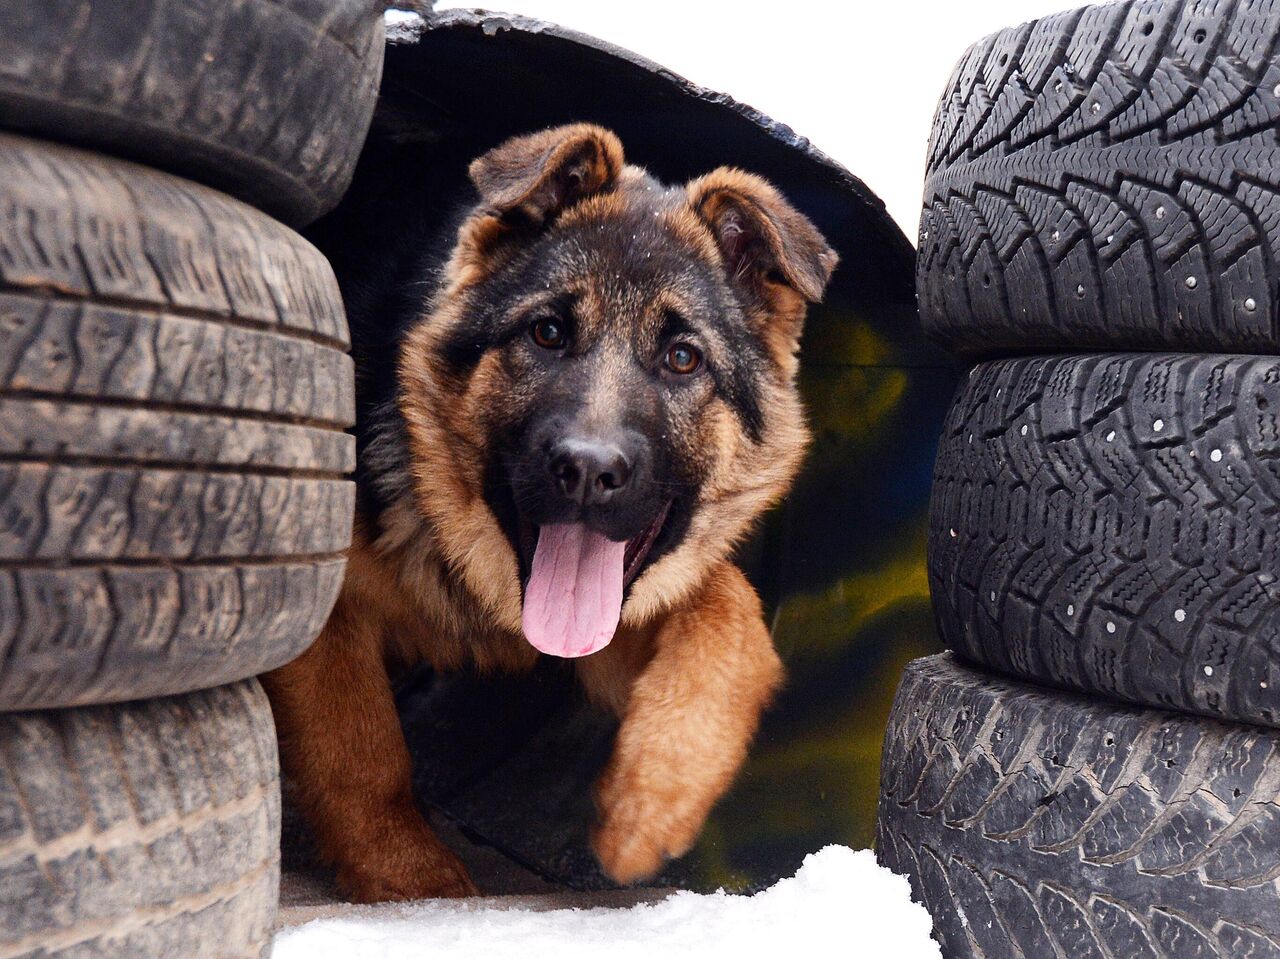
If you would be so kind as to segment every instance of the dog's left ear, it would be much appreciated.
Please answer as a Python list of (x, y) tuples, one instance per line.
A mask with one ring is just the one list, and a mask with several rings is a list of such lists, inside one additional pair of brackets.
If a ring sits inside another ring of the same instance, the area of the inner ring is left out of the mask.
[(572, 124), (512, 138), (472, 162), (468, 173), (489, 212), (507, 220), (522, 219), (535, 226), (541, 226), (576, 201), (610, 187), (621, 173), (624, 163), (623, 147), (617, 136), (605, 128), (590, 124)]
[(795, 208), (764, 178), (735, 169), (722, 167), (690, 183), (687, 188), (690, 206), (712, 233), (724, 259), (730, 277), (758, 291), (770, 282), (781, 282), (795, 290), (810, 302), (819, 303), (839, 258), (812, 222)]

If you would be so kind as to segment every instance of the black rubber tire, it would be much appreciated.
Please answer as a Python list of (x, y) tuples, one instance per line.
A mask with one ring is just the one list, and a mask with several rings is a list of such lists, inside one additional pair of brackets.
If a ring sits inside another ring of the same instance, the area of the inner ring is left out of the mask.
[(275, 737), (268, 702), (255, 680), (225, 687), (147, 702), (0, 716), (0, 954), (35, 959), (113, 959), (119, 957), (203, 959), (268, 955), (277, 904), (279, 877), (280, 801)]
[(931, 136), (917, 270), (921, 316), (928, 331), (964, 355), (985, 355), (1076, 348), (1280, 352), (1280, 9), (1272, 0), (1128, 0), (1050, 16), (988, 37), (964, 54), (940, 103)]
[(328, 262), (302, 238), (255, 210), (200, 186), (121, 161), (0, 133), (0, 585), (0, 709), (47, 708), (182, 692), (245, 678), (285, 663), (303, 651), (323, 625), (340, 586), (354, 509), (353, 469), (353, 375), (340, 296)]
[(305, 225), (333, 207), (347, 189), (369, 126), (381, 76), (384, 48), (382, 5), (374, 0), (230, 0), (210, 3), (187, 0), (6, 0), (0, 6), (0, 126), (96, 149), (194, 178), (255, 204), (295, 226)]
[(938, 626), (945, 643), (963, 656), (1035, 682), (1064, 686), (1143, 704), (1268, 725), (1280, 725), (1280, 422), (1280, 357), (1170, 354), (1100, 354), (996, 361), (976, 366), (948, 415), (937, 459), (929, 534), (929, 577)]
[(909, 876), (914, 897), (929, 909), (945, 959), (1161, 959), (1275, 957), (1280, 939), (1280, 899), (1275, 876), (1280, 864), (1280, 734), (1273, 730), (1104, 704), (1015, 682), (1005, 682), (959, 665), (946, 654), (910, 663), (895, 699), (885, 739), (876, 847), (880, 863)]

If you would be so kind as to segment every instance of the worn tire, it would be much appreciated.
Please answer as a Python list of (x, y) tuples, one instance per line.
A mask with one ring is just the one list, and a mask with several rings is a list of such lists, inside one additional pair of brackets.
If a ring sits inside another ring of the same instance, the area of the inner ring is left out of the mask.
[(246, 200), (299, 227), (335, 206), (348, 186), (372, 116), (383, 63), (382, 5), (374, 0), (233, 0), (213, 3), (188, 0), (6, 0), (0, 7), (0, 126), (97, 149), (192, 177)]
[(1147, 348), (1239, 352), (1280, 352), (1280, 140), (1280, 5), (1270, 0), (1130, 0), (1050, 16), (988, 37), (965, 53), (939, 105), (930, 142), (917, 272), (924, 327), (958, 352), (985, 355), (1066, 348)]
[(1154, 706), (1261, 724), (1280, 724), (1280, 496), (1280, 357), (1168, 354), (1102, 354), (996, 361), (978, 366), (960, 390), (944, 428), (936, 464), (929, 534), (929, 576), (939, 629), (945, 643), (965, 657), (1026, 679)]
[(300, 237), (255, 210), (205, 188), (131, 164), (0, 134), (0, 709), (46, 708), (174, 693), (234, 681), (282, 665), (304, 650), (324, 623), (340, 585), (353, 516), (353, 439), (343, 431), (353, 420), (353, 376), (341, 299), (327, 261)]
[(269, 706), (256, 680), (207, 691), (125, 705), (0, 715), (0, 954), (27, 959), (68, 959), (245, 957), (267, 955), (278, 897), (280, 810), (276, 744)]
[(1149, 710), (1115, 707), (1029, 685), (1003, 681), (959, 665), (946, 654), (910, 663), (895, 700), (884, 742), (876, 853), (883, 864), (910, 877), (914, 897), (930, 910), (945, 959), (1048, 959), (1055, 956), (1139, 959), (1275, 957), (1280, 933), (1280, 897), (1275, 876), (1280, 858), (1280, 732)]

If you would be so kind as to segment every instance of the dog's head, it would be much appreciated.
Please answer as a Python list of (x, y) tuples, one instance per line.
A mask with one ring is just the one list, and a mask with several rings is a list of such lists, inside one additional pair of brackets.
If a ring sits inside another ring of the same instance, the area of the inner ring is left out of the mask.
[(618, 137), (597, 126), (573, 125), (512, 139), (476, 160), (469, 170), (481, 201), (464, 221), (440, 291), (404, 342), (399, 399), (408, 425), (415, 495), (453, 567), (506, 627), (520, 629), (544, 653), (580, 656), (605, 646), (620, 621), (638, 624), (681, 600), (793, 480), (808, 438), (795, 382), (797, 348), (807, 302), (819, 300), (837, 259), (815, 227), (763, 179), (724, 167), (681, 187), (667, 187), (625, 161)]

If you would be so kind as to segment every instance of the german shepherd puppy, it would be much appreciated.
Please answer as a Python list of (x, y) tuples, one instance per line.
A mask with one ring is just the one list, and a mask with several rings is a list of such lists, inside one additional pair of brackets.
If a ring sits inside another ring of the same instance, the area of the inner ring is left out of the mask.
[(264, 679), (277, 719), (284, 767), (344, 894), (359, 902), (475, 894), (461, 861), (430, 831), (410, 792), (410, 760), (394, 708), (387, 664), (426, 661), (438, 669), (527, 670), (541, 654), (572, 658), (586, 695), (621, 719), (614, 753), (598, 784), (594, 848), (605, 871), (620, 884), (646, 878), (691, 847), (710, 809), (731, 783), (782, 673), (756, 594), (728, 555), (753, 522), (789, 488), (809, 440), (796, 384), (798, 342), (808, 301), (819, 301), (837, 260), (820, 233), (764, 179), (726, 167), (674, 188), (625, 163), (622, 146), (612, 131), (579, 123), (511, 139), (473, 162), (468, 172), (480, 196), (449, 243), (447, 262), (402, 290), (412, 308), (399, 343), (394, 397), (363, 423), (361, 476), (386, 506), (359, 512), (346, 578), (335, 611), (310, 651)]

